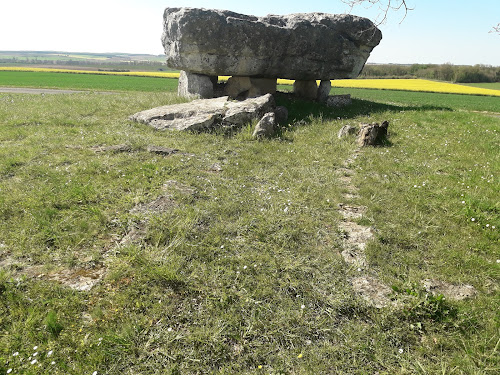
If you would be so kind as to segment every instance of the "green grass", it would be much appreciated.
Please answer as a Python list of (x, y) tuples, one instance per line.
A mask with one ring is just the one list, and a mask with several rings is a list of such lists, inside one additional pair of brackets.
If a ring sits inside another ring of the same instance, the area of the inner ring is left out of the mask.
[(384, 90), (362, 89), (338, 88), (332, 88), (332, 94), (351, 94), (353, 97), (379, 103), (392, 104), (410, 109), (412, 107), (422, 108), (430, 110), (443, 111), (447, 111), (451, 110), (456, 111), (464, 110), (469, 111), (477, 111), (500, 112), (500, 98), (496, 97), (492, 97), (469, 95), (446, 94)]
[(21, 87), (46, 88), (58, 88), (84, 90), (105, 91), (133, 91), (162, 92), (175, 90), (177, 86), (177, 80), (164, 78), (138, 77), (106, 75), (55, 73), (41, 72), (22, 72), (0, 71), (0, 86)]
[[(16, 373), (35, 374), (183, 374), (210, 373), (233, 374), (436, 374), (493, 374), (499, 372), (500, 309), (498, 260), (500, 256), (499, 171), (500, 118), (466, 111), (495, 111), (495, 102), (468, 96), (380, 92), (372, 90), (349, 90), (355, 99), (351, 108), (331, 110), (320, 105), (279, 99), (290, 111), (290, 123), (277, 139), (252, 141), (251, 126), (231, 135), (163, 132), (127, 120), (128, 116), (142, 109), (182, 101), (170, 92), (127, 92), (115, 95), (77, 94), (52, 96), (0, 94), (0, 261), (10, 260), (0, 273), (0, 375), (12, 367)], [(393, 294), (399, 306), (376, 310), (354, 293), (349, 281), (360, 273), (342, 261), (338, 206), (344, 188), (335, 173), (356, 148), (352, 139), (337, 140), (337, 131), (345, 124), (390, 120), (390, 145), (364, 149), (355, 161), (355, 183), (361, 195), (352, 202), (369, 207), (362, 223), (376, 227), (377, 235), (366, 251), (372, 272), (399, 291)], [(424, 277), (475, 285), (480, 295), (475, 299), (457, 302), (426, 296), (419, 283)], [(105, 279), (90, 291), (75, 291), (45, 276), (66, 268), (84, 274), (100, 267), (106, 269)], [(136, 209), (160, 197), (166, 198), (166, 210), (154, 215)], [(150, 144), (180, 149), (180, 153), (166, 158), (145, 151)], [(132, 152), (93, 152), (92, 146), (128, 144)], [(141, 228), (144, 236), (124, 246), (117, 245), (133, 226)], [(113, 90), (116, 84), (100, 76), (102, 90)], [(78, 81), (61, 84), (66, 88), (80, 88)], [(20, 269), (41, 277), (19, 276)]]
[(464, 85), (476, 87), (485, 88), (489, 89), (500, 90), (500, 82), (496, 82), (494, 83), (466, 83), (462, 85)]

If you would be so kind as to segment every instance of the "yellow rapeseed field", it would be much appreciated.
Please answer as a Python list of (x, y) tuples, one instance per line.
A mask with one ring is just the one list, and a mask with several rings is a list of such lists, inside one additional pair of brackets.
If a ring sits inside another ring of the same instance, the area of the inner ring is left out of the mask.
[(66, 69), (44, 68), (18, 67), (0, 67), (0, 71), (9, 71), (32, 72), (48, 72), (63, 73), (86, 74), (111, 75), (132, 76), (150, 77), (165, 78), (178, 78), (180, 73), (170, 72), (123, 72), (101, 71), (79, 70)]
[(428, 92), (445, 93), (494, 96), (500, 96), (500, 90), (487, 89), (442, 82), (433, 81), (421, 79), (357, 79), (353, 80), (333, 80), (331, 85), (335, 87), (354, 88), (383, 89), (388, 90), (396, 90), (413, 91)]
[[(475, 95), (500, 96), (500, 90), (486, 89), (449, 83), (433, 81), (421, 79), (349, 79), (347, 80), (332, 80), (332, 87), (351, 88), (362, 88), (371, 89), (394, 90), (445, 93)], [(180, 73), (172, 72), (118, 72), (77, 70), (65, 69), (41, 68), (19, 67), (0, 67), (0, 71), (12, 71), (53, 72), (83, 74), (117, 75), (126, 76), (156, 77), (161, 78), (178, 78)], [(278, 84), (285, 85), (292, 85), (294, 80), (278, 79)], [(219, 76), (219, 79), (225, 81), (230, 76)]]

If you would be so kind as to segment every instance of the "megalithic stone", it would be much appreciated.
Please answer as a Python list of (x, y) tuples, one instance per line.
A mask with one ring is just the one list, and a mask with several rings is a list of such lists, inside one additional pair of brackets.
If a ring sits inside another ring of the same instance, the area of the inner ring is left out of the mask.
[(378, 45), (382, 37), (381, 31), (368, 19), (351, 15), (336, 15), (320, 13), (293, 14), (280, 16), (272, 15), (257, 17), (226, 11), (191, 8), (167, 8), (164, 13), (164, 29), (162, 40), (166, 55), (166, 62), (169, 67), (207, 76), (234, 76), (264, 78), (283, 78), (303, 81), (354, 78), (358, 76), (374, 47)]

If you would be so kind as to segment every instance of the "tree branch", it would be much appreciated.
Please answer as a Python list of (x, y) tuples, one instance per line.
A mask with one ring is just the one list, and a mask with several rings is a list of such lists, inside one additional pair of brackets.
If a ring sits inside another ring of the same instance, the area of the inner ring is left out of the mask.
[(356, 6), (363, 4), (369, 3), (369, 7), (373, 6), (378, 4), (383, 19), (379, 22), (377, 22), (378, 25), (382, 24), (386, 22), (390, 11), (399, 11), (403, 9), (405, 13), (400, 23), (404, 21), (409, 11), (413, 10), (413, 8), (409, 7), (406, 0), (340, 0), (351, 7), (351, 11)]
[[(377, 22), (377, 25), (383, 24), (387, 21), (388, 17), (388, 13), (391, 11), (399, 11), (403, 9), (405, 13), (400, 23), (402, 23), (410, 11), (415, 9), (408, 6), (408, 0), (340, 0), (344, 3), (350, 6), (352, 11), (354, 7), (359, 5), (366, 4), (370, 7), (378, 5), (381, 12), (382, 18), (381, 22)], [(490, 33), (495, 33), (500, 34), (500, 23), (493, 27)]]

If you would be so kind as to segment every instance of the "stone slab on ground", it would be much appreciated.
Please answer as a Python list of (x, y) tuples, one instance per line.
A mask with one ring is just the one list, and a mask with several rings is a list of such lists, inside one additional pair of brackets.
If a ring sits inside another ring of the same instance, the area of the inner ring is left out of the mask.
[(255, 119), (260, 119), (265, 113), (272, 112), (276, 106), (272, 94), (268, 94), (256, 98), (252, 98), (242, 101), (236, 101), (230, 100), (228, 96), (211, 99), (200, 99), (187, 103), (163, 106), (140, 112), (131, 116), (130, 119), (137, 122), (148, 124), (159, 130), (170, 130), (201, 131), (218, 127), (240, 127), (250, 122)]

